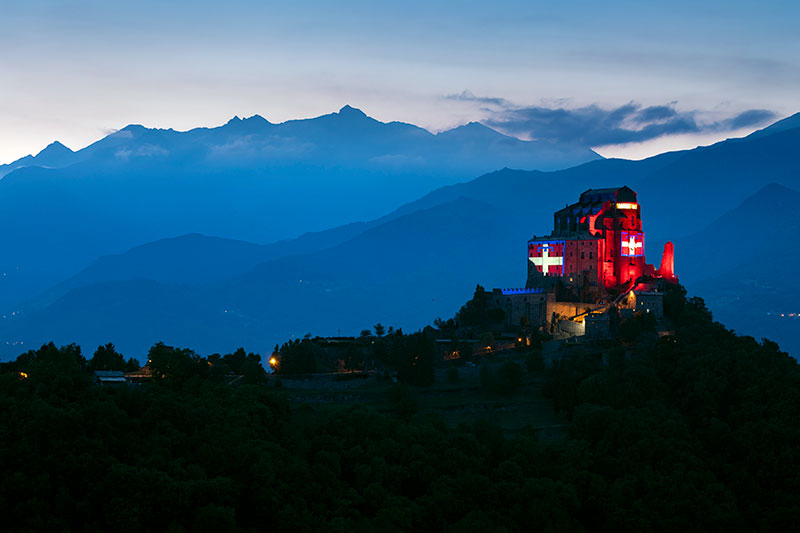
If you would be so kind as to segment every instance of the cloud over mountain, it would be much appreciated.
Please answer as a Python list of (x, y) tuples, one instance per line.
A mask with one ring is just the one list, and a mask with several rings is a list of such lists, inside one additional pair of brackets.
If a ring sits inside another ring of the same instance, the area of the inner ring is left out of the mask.
[(764, 109), (750, 109), (727, 118), (714, 120), (704, 120), (702, 111), (697, 110), (683, 111), (676, 109), (677, 102), (645, 107), (635, 102), (612, 108), (605, 108), (596, 104), (575, 108), (569, 108), (563, 105), (545, 106), (519, 106), (503, 98), (476, 96), (467, 90), (459, 94), (447, 95), (447, 99), (477, 104), (488, 115), (485, 124), (519, 137), (565, 143), (571, 143), (593, 147), (646, 141), (668, 135), (694, 133), (725, 132), (751, 126), (759, 126), (777, 117), (775, 112)]

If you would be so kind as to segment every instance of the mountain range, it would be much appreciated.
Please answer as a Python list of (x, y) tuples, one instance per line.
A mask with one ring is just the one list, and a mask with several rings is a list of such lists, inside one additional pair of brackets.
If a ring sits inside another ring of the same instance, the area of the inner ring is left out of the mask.
[(800, 341), (796, 334), (800, 325), (800, 281), (796, 274), (796, 265), (800, 264), (800, 246), (796, 237), (800, 234), (800, 222), (796, 215), (800, 200), (800, 192), (774, 183), (767, 186), (707, 227), (684, 240), (683, 253), (694, 260), (687, 266), (687, 275), (691, 275), (687, 289), (705, 298), (716, 319), (740, 333), (779, 341), (781, 348), (796, 356), (800, 356)]
[[(369, 222), (349, 224), (268, 245), (191, 234), (157, 241), (93, 261), (86, 269), (13, 309), (20, 313), (2, 319), (0, 339), (10, 344), (3, 356), (18, 353), (21, 340), (26, 346), (52, 339), (59, 343), (78, 342), (90, 347), (112, 340), (127, 354), (139, 357), (156, 340), (192, 347), (204, 352), (229, 350), (240, 345), (260, 353), (293, 336), (354, 334), (378, 321), (407, 329), (420, 327), (438, 316), (451, 316), (479, 284), (489, 287), (525, 284), (525, 243), (534, 233), (547, 234), (552, 227), (552, 213), (565, 203), (572, 203), (585, 188), (628, 185), (638, 192), (646, 234), (648, 262), (658, 264), (664, 240), (675, 241), (677, 273), (690, 290), (707, 297), (712, 310), (730, 327), (757, 336), (764, 330), (796, 353), (796, 346), (774, 313), (790, 309), (799, 290), (788, 269), (797, 254), (793, 216), (800, 175), (796, 148), (800, 142), (800, 114), (746, 137), (686, 151), (668, 153), (640, 161), (600, 160), (553, 172), (502, 169), (463, 183), (444, 186)], [(741, 299), (742, 305), (729, 305), (731, 293)], [(788, 287), (788, 297), (779, 300), (780, 286)], [(774, 257), (768, 266), (761, 263), (763, 257)]]
[(56, 142), (35, 156), (28, 156), (0, 169), (0, 226), (14, 230), (5, 235), (0, 260), (0, 308), (6, 308), (81, 270), (89, 261), (162, 238), (196, 232), (259, 243), (267, 243), (360, 220), (372, 220), (440, 186), (463, 181), (505, 165), (541, 169), (564, 168), (601, 157), (587, 147), (514, 139), (475, 122), (437, 134), (407, 123), (382, 123), (347, 105), (338, 112), (310, 119), (274, 124), (257, 115), (246, 119), (235, 118), (218, 128), (198, 128), (184, 132), (130, 125), (75, 153)]

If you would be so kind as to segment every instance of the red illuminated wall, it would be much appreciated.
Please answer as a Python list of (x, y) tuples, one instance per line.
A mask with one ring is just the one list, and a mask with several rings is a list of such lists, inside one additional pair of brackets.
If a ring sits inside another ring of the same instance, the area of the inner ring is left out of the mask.
[(672, 242), (666, 242), (664, 248), (664, 252), (663, 252), (661, 265), (658, 271), (658, 275), (669, 280), (675, 280), (676, 278), (674, 270), (674, 251)]
[[(643, 275), (645, 262), (644, 253), (644, 237), (638, 204), (633, 204), (636, 209), (617, 209), (617, 204), (613, 202), (606, 202), (595, 220), (594, 232), (603, 237), (601, 269), (600, 280), (606, 288), (628, 283), (635, 280)], [(624, 232), (629, 239), (630, 234), (635, 234), (637, 242), (642, 242), (641, 256), (624, 256), (622, 242)]]
[(597, 240), (573, 240), (566, 243), (565, 270), (565, 275), (587, 271), (596, 275), (602, 254), (600, 247), (601, 241)]
[[(537, 247), (545, 242), (560, 243), (551, 250), (563, 258), (563, 270), (555, 275), (571, 276), (581, 274), (591, 283), (610, 288), (628, 284), (645, 275), (661, 275), (665, 277), (674, 277), (671, 247), (668, 254), (665, 248), (665, 262), (657, 272), (653, 266), (645, 264), (645, 236), (642, 230), (641, 209), (635, 192), (626, 187), (607, 189), (591, 189), (581, 194), (580, 201), (554, 213), (554, 230), (550, 236), (530, 240), (529, 246)], [(633, 246), (623, 246), (623, 238), (627, 244), (632, 240)], [(529, 249), (529, 257), (535, 257)], [(548, 275), (554, 275), (551, 270)]]

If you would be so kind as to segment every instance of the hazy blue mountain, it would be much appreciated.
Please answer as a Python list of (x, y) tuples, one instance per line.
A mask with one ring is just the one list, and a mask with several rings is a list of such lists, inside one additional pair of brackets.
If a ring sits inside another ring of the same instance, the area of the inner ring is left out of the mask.
[[(536, 227), (546, 231), (552, 227), (552, 211), (574, 201), (580, 192), (592, 187), (628, 185), (638, 192), (651, 252), (660, 252), (664, 241), (695, 232), (707, 225), (769, 183), (778, 182), (793, 188), (800, 188), (800, 114), (779, 122), (771, 134), (753, 135), (743, 139), (733, 139), (691, 150), (667, 153), (639, 161), (611, 159), (590, 162), (573, 168), (552, 172), (526, 172), (506, 169), (482, 176), (472, 181), (442, 188), (399, 208), (398, 213), (408, 213), (460, 197), (474, 198), (511, 209), (540, 211), (540, 221)], [(791, 128), (787, 126), (796, 123), (799, 127)]]
[(18, 307), (29, 311), (47, 306), (73, 289), (84, 286), (112, 281), (145, 280), (183, 285), (217, 281), (238, 275), (250, 270), (258, 264), (273, 259), (320, 250), (334, 246), (359, 234), (375, 223), (352, 223), (321, 232), (309, 232), (297, 238), (264, 245), (229, 239), (193, 234), (163, 239), (133, 248), (121, 254), (114, 254), (100, 257), (77, 274), (29, 300), (20, 303)]
[(800, 280), (795, 273), (800, 262), (800, 244), (796, 238), (800, 233), (800, 221), (797, 217), (797, 210), (800, 203), (800, 192), (775, 184), (770, 184), (701, 231), (680, 240), (680, 247), (676, 248), (682, 279), (691, 293), (703, 296), (718, 320), (737, 331), (757, 338), (766, 337), (778, 341), (782, 348), (800, 357), (800, 338), (796, 337), (800, 326)]
[[(451, 314), (472, 292), (478, 279), (491, 285), (514, 278), (524, 270), (525, 238), (530, 221), (483, 203), (462, 199), (386, 222), (332, 248), (303, 255), (295, 255), (262, 263), (247, 273), (221, 282), (187, 285), (140, 279), (102, 282), (73, 288), (44, 308), (28, 310), (20, 317), (7, 317), (0, 328), (0, 341), (30, 345), (49, 339), (65, 343), (69, 338), (88, 346), (111, 340), (127, 353), (140, 357), (149, 345), (158, 340), (192, 346), (202, 351), (222, 351), (231, 343), (262, 352), (291, 335), (351, 333), (370, 326), (377, 321), (409, 327), (425, 324), (439, 315)], [(18, 346), (4, 346), (3, 356), (18, 352)]]
[[(445, 187), (368, 224), (339, 229), (341, 241), (324, 232), (315, 236), (314, 246), (282, 243), (296, 248), (219, 282), (206, 271), (194, 285), (177, 284), (168, 266), (160, 270), (158, 259), (177, 256), (167, 250), (151, 254), (141, 276), (123, 266), (103, 270), (108, 274), (93, 281), (93, 272), (82, 273), (79, 283), (44, 307), (26, 309), (22, 316), (5, 319), (0, 331), (0, 342), (78, 341), (92, 346), (111, 340), (134, 356), (157, 340), (189, 345), (203, 351), (224, 351), (240, 345), (262, 352), (291, 335), (353, 333), (378, 321), (408, 329), (422, 326), (437, 316), (451, 316), (470, 295), (476, 282), (488, 286), (522, 286), (526, 276), (525, 244), (530, 235), (550, 232), (553, 211), (576, 198), (586, 188), (628, 184), (636, 190), (642, 203), (649, 263), (659, 264), (661, 251), (659, 238), (675, 241), (677, 274), (698, 294), (710, 293), (709, 303), (717, 314), (738, 309), (731, 306), (718, 311), (726, 301), (710, 283), (702, 284), (701, 274), (712, 269), (719, 281), (730, 265), (730, 278), (719, 286), (740, 289), (739, 298), (761, 298), (765, 284), (779, 278), (743, 251), (741, 266), (720, 261), (731, 256), (735, 239), (758, 240), (754, 254), (771, 249), (792, 264), (795, 226), (788, 223), (796, 205), (795, 192), (767, 185), (774, 180), (797, 190), (800, 177), (796, 148), (800, 139), (800, 129), (781, 129), (771, 134), (722, 142), (707, 148), (665, 154), (642, 161), (604, 160), (557, 172), (528, 172), (504, 169), (463, 184)], [(770, 309), (786, 308), (800, 291), (790, 280), (787, 299), (770, 303)], [(766, 334), (785, 344), (787, 334), (765, 329)], [(721, 248), (699, 249), (696, 243), (717, 242)], [(733, 281), (739, 272), (748, 272), (747, 283)], [(759, 193), (732, 212), (727, 212), (761, 189)], [(791, 267), (782, 274), (790, 278)]]
[(311, 119), (274, 124), (259, 116), (243, 119), (235, 118), (222, 126), (181, 132), (130, 125), (74, 153), (55, 143), (35, 157), (16, 162), (17, 168), (0, 179), (0, 226), (15, 229), (4, 237), (0, 271), (7, 273), (0, 284), (0, 308), (5, 308), (77, 272), (100, 255), (122, 253), (130, 247), (171, 236), (195, 232), (263, 244), (356, 221), (373, 219), (439, 186), (462, 181), (503, 166), (546, 169), (561, 168), (600, 157), (588, 148), (540, 142), (521, 141), (476, 124), (435, 135), (419, 127), (397, 122), (383, 123), (366, 116), (362, 111), (346, 106), (338, 112)]
[(800, 113), (796, 113), (792, 115), (776, 122), (763, 129), (754, 132), (745, 138), (763, 137), (771, 134), (790, 129), (800, 128)]
[(42, 150), (35, 156), (29, 155), (19, 159), (9, 164), (0, 165), (0, 178), (13, 171), (20, 168), (34, 166), (50, 168), (56, 168), (66, 166), (78, 162), (79, 157), (71, 150), (56, 140)]

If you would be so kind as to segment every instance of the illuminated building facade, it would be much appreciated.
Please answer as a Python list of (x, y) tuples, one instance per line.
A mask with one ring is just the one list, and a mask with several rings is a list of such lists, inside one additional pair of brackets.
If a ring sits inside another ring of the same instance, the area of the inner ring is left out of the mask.
[[(642, 228), (641, 209), (634, 191), (625, 186), (617, 188), (590, 189), (581, 194), (579, 201), (554, 213), (554, 228), (552, 234), (541, 237), (535, 237), (528, 242), (528, 288), (552, 286), (557, 279), (568, 285), (595, 288), (599, 291), (629, 285), (644, 275), (658, 275), (654, 267), (645, 263), (645, 236)], [(672, 271), (672, 260), (670, 256), (670, 275), (674, 275)]]
[(645, 262), (645, 235), (642, 227), (641, 210), (636, 193), (628, 187), (605, 189), (590, 189), (581, 194), (579, 201), (555, 212), (553, 233), (528, 240), (528, 275), (526, 288), (496, 289), (486, 295), (487, 308), (503, 310), (505, 318), (504, 325), (509, 328), (527, 324), (547, 328), (550, 333), (571, 336), (585, 335), (589, 338), (606, 338), (610, 333), (609, 309), (616, 308), (622, 317), (640, 313), (650, 313), (658, 319), (663, 317), (663, 292), (665, 284), (678, 282), (674, 267), (674, 250), (671, 242), (666, 242), (660, 267), (656, 269)]

